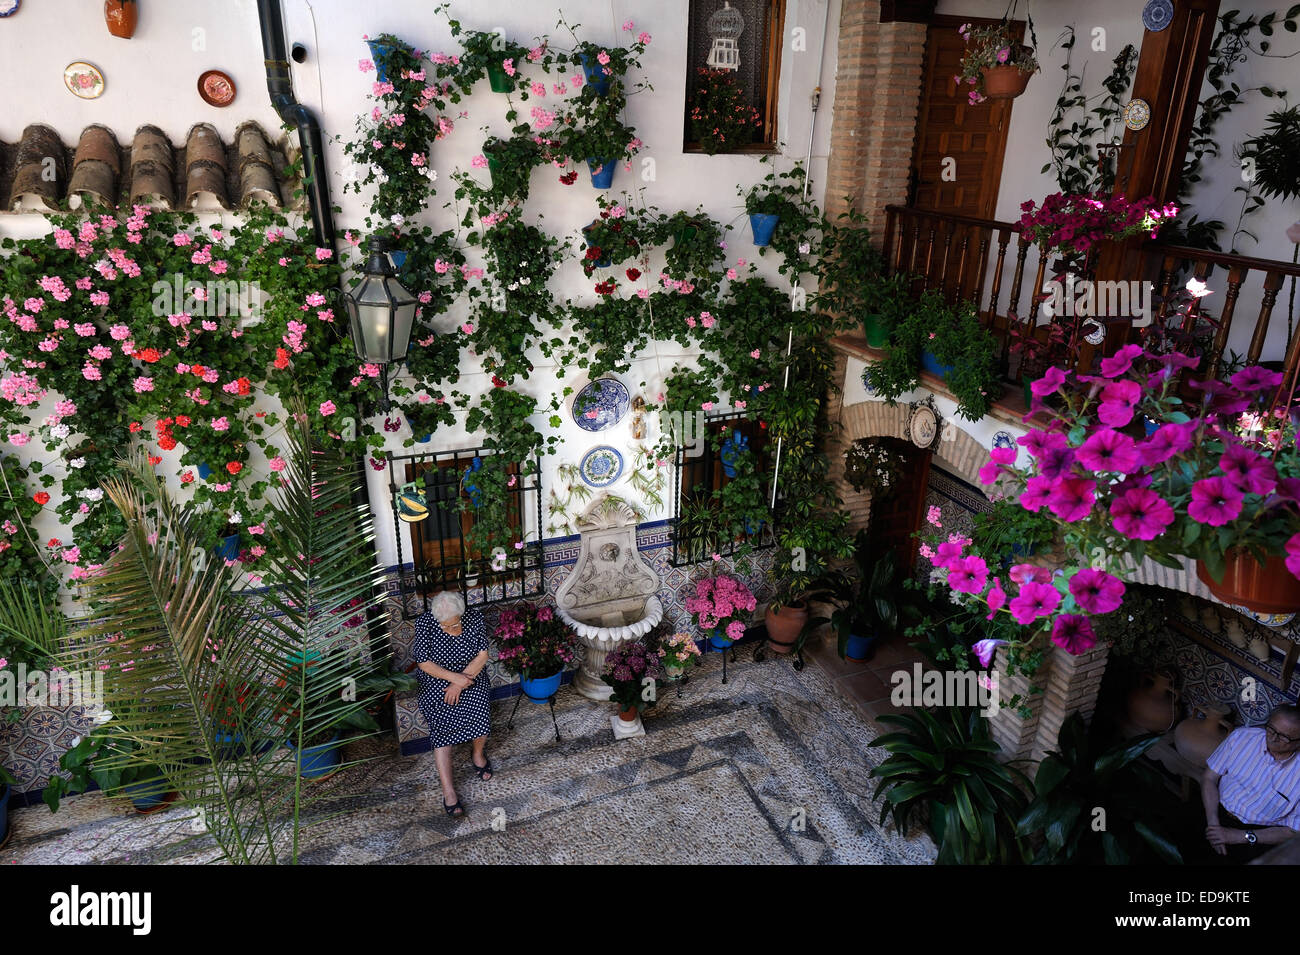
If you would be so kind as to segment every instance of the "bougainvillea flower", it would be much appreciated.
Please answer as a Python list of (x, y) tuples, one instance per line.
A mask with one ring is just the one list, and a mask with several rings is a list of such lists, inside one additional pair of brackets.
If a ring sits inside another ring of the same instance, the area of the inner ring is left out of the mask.
[(1049, 584), (1031, 582), (1021, 586), (1019, 593), (1009, 604), (1009, 609), (1014, 619), (1022, 625), (1029, 625), (1039, 618), (1052, 615), (1060, 604), (1062, 598), (1057, 589)]
[(1096, 642), (1096, 637), (1088, 617), (1072, 614), (1063, 614), (1054, 619), (1051, 637), (1051, 642), (1072, 655), (1079, 655), (1092, 648)]
[(977, 594), (982, 592), (987, 581), (988, 569), (985, 561), (977, 555), (971, 555), (955, 561), (949, 565), (949, 571), (947, 579), (948, 586), (953, 590), (965, 593)]
[(1134, 381), (1125, 380), (1106, 383), (1101, 392), (1101, 403), (1098, 409), (1098, 418), (1105, 425), (1116, 428), (1124, 427), (1132, 420), (1136, 406), (1141, 398), (1141, 387)]
[(1235, 519), (1242, 510), (1243, 497), (1241, 493), (1230, 480), (1224, 477), (1213, 477), (1198, 481), (1192, 486), (1191, 500), (1188, 506), (1188, 515), (1196, 522), (1213, 526), (1221, 526)]
[(1275, 388), (1282, 383), (1283, 377), (1282, 373), (1269, 370), (1257, 365), (1252, 365), (1241, 369), (1232, 376), (1230, 380), (1233, 386), (1243, 391), (1252, 392), (1266, 389)]
[(1091, 568), (1085, 568), (1078, 571), (1071, 579), (1068, 585), (1069, 591), (1081, 608), (1086, 612), (1092, 614), (1101, 614), (1110, 613), (1121, 605), (1126, 587), (1120, 579), (1102, 570)]
[(1175, 516), (1172, 507), (1155, 491), (1140, 488), (1126, 491), (1112, 502), (1110, 512), (1115, 529), (1126, 537), (1139, 540), (1154, 540), (1173, 522)]
[(1065, 381), (1067, 376), (1064, 370), (1056, 367), (1049, 367), (1043, 377), (1031, 383), (1031, 392), (1033, 396), (1043, 398), (1055, 393)]
[(1048, 500), (1048, 506), (1054, 515), (1063, 521), (1072, 523), (1087, 517), (1091, 511), (1095, 500), (1096, 481), (1082, 478), (1067, 478), (1057, 482)]
[(1123, 347), (1111, 357), (1103, 358), (1100, 364), (1100, 369), (1103, 376), (1107, 378), (1115, 378), (1126, 373), (1131, 367), (1134, 360), (1143, 355), (1143, 349), (1139, 345), (1131, 344)]
[(1265, 495), (1271, 493), (1277, 485), (1277, 472), (1271, 461), (1260, 454), (1241, 444), (1233, 444), (1228, 446), (1219, 461), (1219, 467), (1225, 477), (1229, 479), (1237, 489), (1245, 493)]
[(1137, 449), (1140, 463), (1147, 467), (1161, 463), (1176, 455), (1180, 454), (1189, 448), (1192, 442), (1192, 434), (1196, 426), (1196, 422), (1166, 424), (1161, 426), (1145, 441)]
[(1039, 475), (1028, 478), (1026, 488), (1020, 495), (1019, 502), (1024, 509), (1037, 513), (1044, 506), (1048, 503), (1054, 485), (1052, 479)]
[(1076, 451), (1076, 457), (1080, 464), (1092, 471), (1127, 473), (1137, 469), (1140, 461), (1135, 442), (1131, 437), (1113, 429), (1103, 429), (1092, 434)]
[(1009, 645), (1009, 641), (996, 639), (983, 639), (972, 645), (971, 649), (979, 661), (981, 666), (986, 669), (990, 666), (997, 647)]
[(1027, 583), (1050, 583), (1052, 576), (1051, 571), (1044, 567), (1029, 563), (1020, 563), (1012, 566), (1009, 571), (1009, 578), (1016, 584), (1023, 585)]

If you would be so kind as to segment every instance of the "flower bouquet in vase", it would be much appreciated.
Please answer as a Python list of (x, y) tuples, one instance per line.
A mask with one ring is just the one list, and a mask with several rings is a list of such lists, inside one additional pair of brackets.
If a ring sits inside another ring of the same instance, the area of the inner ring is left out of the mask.
[(575, 660), (575, 641), (571, 631), (549, 606), (537, 606), (529, 601), (501, 612), (495, 634), (498, 645), (498, 660), (506, 672), (520, 677), (521, 690), (532, 702), (539, 703), (548, 701), (559, 688), (565, 667)]
[(717, 650), (724, 650), (743, 637), (745, 630), (745, 615), (754, 611), (757, 603), (753, 593), (741, 582), (730, 575), (723, 574), (704, 578), (696, 582), (694, 594), (686, 599), (685, 606), (709, 640), (711, 646)]
[(693, 636), (685, 632), (677, 632), (667, 637), (661, 642), (657, 652), (661, 662), (666, 680), (676, 680), (682, 677), (685, 670), (694, 664), (700, 656), (700, 650)]

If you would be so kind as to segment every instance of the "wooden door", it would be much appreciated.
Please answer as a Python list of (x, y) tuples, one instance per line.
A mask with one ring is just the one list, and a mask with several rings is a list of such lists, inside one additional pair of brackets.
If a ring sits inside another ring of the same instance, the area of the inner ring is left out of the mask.
[(896, 565), (901, 569), (910, 569), (916, 558), (918, 543), (912, 534), (920, 528), (924, 511), (932, 453), (900, 439), (880, 438), (905, 459), (904, 479), (896, 492), (884, 500), (873, 500), (871, 505), (869, 533), (873, 546), (880, 554), (891, 548), (895, 551)]
[[(960, 24), (993, 25), (996, 21), (964, 17), (936, 16), (928, 27), (924, 77), (911, 174), (912, 184), (909, 206), (986, 219), (994, 217), (1013, 100), (989, 100), (969, 106), (970, 85), (954, 83), (966, 45), (957, 31)], [(1021, 39), (1024, 34), (1024, 21), (1012, 21)]]

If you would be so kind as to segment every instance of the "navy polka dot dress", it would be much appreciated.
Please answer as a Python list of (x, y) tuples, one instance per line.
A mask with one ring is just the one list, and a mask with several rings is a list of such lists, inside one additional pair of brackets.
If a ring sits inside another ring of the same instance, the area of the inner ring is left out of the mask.
[[(431, 745), (436, 748), (465, 743), (490, 733), (490, 682), (485, 668), (479, 672), (473, 683), (464, 689), (455, 705), (448, 704), (444, 698), (448, 683), (417, 668), (420, 691), (418, 700), (421, 711), (429, 727)], [(462, 672), (479, 653), (488, 650), (485, 622), (480, 611), (467, 608), (462, 617), (462, 634), (454, 636), (445, 632), (431, 613), (426, 613), (417, 618), (412, 652), (415, 662), (431, 662), (449, 671)]]

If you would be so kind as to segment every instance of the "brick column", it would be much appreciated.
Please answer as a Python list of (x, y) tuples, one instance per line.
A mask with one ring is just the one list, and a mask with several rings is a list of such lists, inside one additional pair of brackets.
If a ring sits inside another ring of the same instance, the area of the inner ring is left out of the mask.
[(905, 201), (923, 78), (926, 25), (921, 23), (892, 22), (880, 24), (880, 4), (874, 0), (844, 0), (838, 34), (836, 89), (825, 202), (827, 215), (832, 221), (847, 208), (845, 200), (868, 216), (868, 227), (877, 238), (883, 234), (885, 205)]
[[(1031, 765), (1025, 769), (1030, 775), (1045, 755), (1056, 747), (1060, 729), (1067, 717), (1077, 712), (1088, 722), (1094, 713), (1101, 682), (1108, 658), (1109, 644), (1100, 644), (1082, 655), (1074, 656), (1054, 646), (1044, 656), (1043, 663), (1031, 680), (1022, 676), (1006, 677), (1006, 648), (999, 648), (994, 664), (998, 671), (1001, 706), (992, 718), (991, 731), (1006, 761), (1027, 759)], [(1008, 700), (1018, 692), (1032, 711), (1028, 719), (1022, 719), (1015, 708), (1006, 705)], [(1031, 683), (1042, 688), (1042, 692), (1028, 695), (1027, 691)]]

